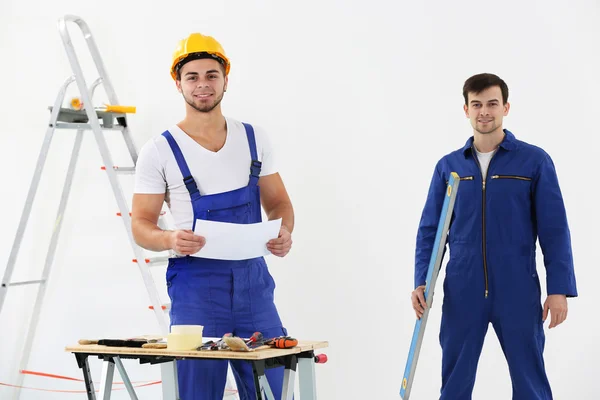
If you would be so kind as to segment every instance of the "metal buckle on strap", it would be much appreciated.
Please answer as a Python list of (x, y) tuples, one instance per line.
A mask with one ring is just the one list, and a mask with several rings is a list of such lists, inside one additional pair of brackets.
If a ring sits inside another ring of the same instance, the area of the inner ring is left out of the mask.
[(191, 175), (186, 177), (185, 178), (184, 176), (183, 181), (190, 194), (197, 192), (198, 192), (198, 189), (196, 184), (195, 181)]
[(251, 166), (250, 171), (251, 169), (251, 175), (258, 178), (260, 174), (262, 163), (262, 162), (256, 160), (252, 160)]

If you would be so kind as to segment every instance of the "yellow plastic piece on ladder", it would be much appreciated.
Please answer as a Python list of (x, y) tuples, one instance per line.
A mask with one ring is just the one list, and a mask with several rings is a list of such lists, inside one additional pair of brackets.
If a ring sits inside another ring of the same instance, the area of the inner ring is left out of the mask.
[(83, 103), (80, 98), (76, 97), (75, 97), (71, 99), (70, 105), (72, 109), (77, 110), (82, 110), (83, 108)]
[(102, 110), (106, 112), (123, 113), (136, 113), (136, 107), (134, 106), (130, 106), (110, 105), (106, 105), (104, 110)]

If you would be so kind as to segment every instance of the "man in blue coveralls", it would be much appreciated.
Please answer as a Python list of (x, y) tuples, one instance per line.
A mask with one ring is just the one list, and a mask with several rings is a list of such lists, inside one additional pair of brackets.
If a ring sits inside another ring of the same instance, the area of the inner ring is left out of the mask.
[[(545, 337), (542, 323), (551, 315), (549, 328), (555, 328), (567, 318), (567, 298), (577, 296), (570, 236), (565, 209), (553, 161), (543, 149), (519, 140), (509, 131), (503, 128), (503, 117), (509, 113), (508, 88), (504, 81), (493, 74), (479, 74), (469, 78), (463, 86), (464, 110), (473, 128), (473, 135), (463, 147), (441, 158), (436, 165), (419, 225), (416, 244), (415, 289), (412, 294), (412, 304), (418, 319), (422, 316), (426, 305), (424, 297), (425, 281), (448, 180), (451, 172), (457, 172), (461, 179), (448, 237), (450, 256), (446, 269), (440, 339), (443, 354), (441, 400), (471, 400), (478, 361), (490, 322), (498, 337), (509, 367), (514, 400), (551, 400), (552, 394), (545, 370), (543, 355)], [(540, 282), (536, 271), (536, 242), (538, 238), (545, 259), (547, 298), (542, 307)]]
[[(274, 304), (275, 284), (263, 257), (239, 261), (208, 259), (195, 255), (206, 243), (206, 239), (194, 234), (195, 221), (199, 219), (231, 223), (245, 224), (261, 222), (261, 203), (269, 220), (283, 219), (279, 237), (265, 244), (272, 254), (283, 257), (290, 251), (294, 221), (293, 208), (277, 168), (275, 156), (267, 135), (263, 130), (222, 115), (221, 101), (227, 88), (230, 62), (220, 44), (212, 37), (194, 33), (179, 43), (174, 54), (170, 73), (185, 102), (185, 118), (148, 142), (141, 149), (137, 163), (132, 212), (132, 229), (135, 240), (141, 247), (154, 251), (173, 250), (178, 256), (169, 259), (166, 277), (168, 292), (171, 302), (171, 325), (204, 325), (203, 337), (219, 337), (229, 332), (246, 339), (259, 330), (266, 338), (287, 335)], [(184, 360), (177, 364), (181, 399), (187, 400), (211, 400), (223, 398), (228, 366), (225, 360)], [(251, 365), (243, 361), (230, 361), (241, 399), (255, 399), (255, 387)], [(176, 227), (173, 231), (162, 230), (156, 224), (164, 201), (169, 205)], [(278, 400), (283, 382), (283, 368), (268, 369), (266, 374), (274, 394)]]

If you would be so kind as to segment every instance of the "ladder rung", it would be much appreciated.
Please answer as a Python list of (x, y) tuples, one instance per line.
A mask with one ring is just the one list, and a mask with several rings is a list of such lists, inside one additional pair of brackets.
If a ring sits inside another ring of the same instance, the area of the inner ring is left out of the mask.
[[(165, 304), (161, 305), (162, 310), (167, 310), (171, 308), (171, 304)], [(149, 307), (149, 309), (154, 310), (154, 308), (151, 304)]]
[[(55, 124), (55, 128), (60, 129), (75, 129), (88, 130), (92, 130), (91, 124), (83, 123), (70, 123), (58, 122)], [(124, 128), (123, 126), (119, 125), (106, 126), (100, 125), (101, 129), (106, 130), (123, 130)]]
[[(146, 258), (145, 261), (149, 266), (160, 264), (163, 264), (169, 261), (169, 257), (156, 257), (154, 258)], [(139, 262), (136, 259), (131, 260), (135, 263)]]
[[(115, 172), (125, 174), (134, 174), (135, 172), (135, 167), (123, 167), (113, 166), (113, 170), (115, 170)], [(106, 170), (106, 167), (102, 165), (101, 170)]]
[(28, 281), (14, 282), (6, 284), (2, 284), (2, 286), (18, 286), (34, 284), (38, 284), (45, 283), (45, 280), (41, 279), (43, 280), (34, 280)]
[[(160, 216), (162, 216), (166, 214), (166, 212), (165, 211), (161, 211)], [(122, 216), (122, 213), (121, 212), (117, 212), (116, 215), (118, 216)], [(129, 216), (132, 216), (132, 214), (133, 213), (129, 212)]]

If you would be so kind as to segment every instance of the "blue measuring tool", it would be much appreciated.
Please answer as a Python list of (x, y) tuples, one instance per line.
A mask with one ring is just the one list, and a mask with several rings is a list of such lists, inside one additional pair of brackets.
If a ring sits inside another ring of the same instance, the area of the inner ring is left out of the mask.
[(435, 285), (440, 269), (443, 258), (447, 235), (449, 228), (460, 179), (457, 173), (452, 172), (448, 182), (443, 205), (439, 221), (434, 245), (431, 256), (426, 279), (426, 285), (424, 295), (427, 306), (421, 318), (416, 321), (404, 374), (402, 381), (400, 392), (400, 396), (405, 400), (409, 399), (410, 394), (426, 325), (430, 308), (432, 303)]

